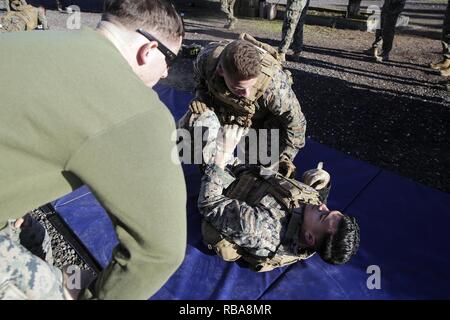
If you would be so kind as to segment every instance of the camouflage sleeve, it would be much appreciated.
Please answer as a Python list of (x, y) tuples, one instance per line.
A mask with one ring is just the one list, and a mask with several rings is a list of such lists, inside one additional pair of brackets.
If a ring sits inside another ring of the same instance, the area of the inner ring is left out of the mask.
[(22, 245), (20, 243), (19, 235), (21, 230), (14, 227), (14, 220), (10, 220), (5, 228), (0, 231), (0, 300), (23, 300), (60, 300), (65, 299), (63, 285), (63, 274), (60, 270), (33, 254)]
[(275, 232), (276, 228), (274, 226), (276, 223), (268, 210), (263, 207), (253, 207), (242, 201), (229, 198), (223, 195), (223, 190), (231, 183), (234, 178), (230, 175), (215, 165), (208, 165), (202, 180), (198, 203), (199, 210), (204, 219), (220, 232), (226, 236), (233, 242), (242, 247), (263, 250), (276, 251), (270, 239), (277, 238), (276, 234), (272, 235), (268, 235), (268, 230)]
[(305, 140), (306, 120), (301, 110), (300, 104), (295, 94), (292, 89), (287, 76), (280, 68), (275, 73), (271, 83), (266, 91), (264, 95), (264, 100), (268, 109), (281, 120), (283, 127), (280, 132), (281, 147), (280, 156), (284, 155), (288, 156), (292, 161), (299, 149), (305, 146)]
[(215, 47), (211, 43), (201, 50), (193, 64), (193, 74), (195, 85), (195, 94), (196, 98), (203, 102), (207, 102), (209, 96), (208, 89), (206, 81), (206, 65), (208, 57)]

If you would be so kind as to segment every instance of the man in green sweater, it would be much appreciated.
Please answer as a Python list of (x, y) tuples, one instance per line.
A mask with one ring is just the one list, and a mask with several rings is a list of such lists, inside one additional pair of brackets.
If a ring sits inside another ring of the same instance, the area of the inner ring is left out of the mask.
[[(55, 199), (84, 184), (88, 185), (109, 214), (115, 227), (119, 242), (113, 253), (112, 261), (99, 276), (93, 290), (82, 291), (81, 298), (109, 299), (147, 299), (159, 289), (179, 266), (184, 258), (186, 238), (186, 190), (181, 166), (171, 161), (171, 153), (176, 143), (170, 139), (175, 127), (173, 118), (151, 87), (167, 74), (169, 66), (180, 48), (184, 32), (182, 20), (170, 2), (162, 0), (106, 0), (104, 13), (97, 31), (86, 29), (71, 32), (17, 33), (1, 35), (0, 43), (0, 229), (15, 228), (10, 219), (17, 219), (31, 209)], [(8, 265), (1, 255), (20, 246), (9, 233), (0, 233), (0, 289), (15, 293), (24, 293), (27, 298), (54, 298), (54, 295), (32, 295), (22, 282), (8, 277), (20, 263), (21, 254), (14, 256), (15, 262)], [(29, 278), (39, 280), (40, 260)], [(57, 281), (61, 282), (61, 274), (56, 272)], [(34, 281), (26, 281), (31, 286)]]

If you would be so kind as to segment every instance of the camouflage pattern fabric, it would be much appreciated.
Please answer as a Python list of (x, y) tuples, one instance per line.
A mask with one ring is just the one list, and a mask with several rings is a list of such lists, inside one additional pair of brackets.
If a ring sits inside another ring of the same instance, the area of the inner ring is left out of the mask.
[(228, 239), (239, 246), (253, 256), (266, 257), (276, 254), (304, 257), (304, 251), (300, 246), (298, 234), (301, 227), (302, 214), (289, 212), (269, 194), (262, 197), (259, 204), (251, 206), (245, 201), (230, 198), (224, 195), (224, 190), (239, 177), (239, 174), (235, 177), (215, 165), (208, 165), (202, 178), (198, 202), (199, 211), (203, 218)]
[(303, 31), (310, 0), (288, 0), (287, 3), (285, 17), (283, 22), (282, 31), (282, 38), (281, 42), (279, 46), (279, 52), (286, 53), (291, 45), (294, 52), (301, 52), (303, 48)]
[[(219, 130), (221, 125), (216, 115), (213, 111), (209, 110), (202, 113), (193, 113), (189, 111), (178, 121), (177, 128), (187, 130), (191, 136), (190, 146), (187, 146), (183, 140), (180, 146), (185, 150), (191, 150), (192, 155), (194, 158), (196, 154), (201, 154), (202, 158), (201, 162), (207, 164), (212, 162), (216, 152), (216, 142)], [(196, 143), (194, 139), (201, 139), (203, 143)], [(189, 163), (196, 163), (195, 159), (191, 158)]]
[[(252, 118), (252, 128), (260, 128), (264, 127), (264, 123), (269, 123), (278, 122), (280, 133), (280, 156), (285, 155), (292, 160), (305, 143), (306, 120), (301, 110), (300, 104), (294, 92), (291, 87), (290, 79), (287, 74), (283, 71), (281, 66), (275, 66), (276, 69), (267, 89), (255, 105), (256, 110)], [(222, 113), (229, 110), (218, 109), (212, 104), (212, 100), (209, 93), (207, 82), (207, 64), (209, 56), (219, 44), (217, 43), (211, 43), (201, 50), (194, 64), (194, 79), (196, 83), (196, 98), (203, 102), (218, 115), (218, 119), (226, 118)], [(233, 99), (239, 99), (237, 96)]]
[(1, 9), (5, 10), (10, 11), (10, 7), (9, 0), (0, 0), (0, 9)]
[(442, 42), (443, 48), (443, 54), (445, 59), (450, 59), (450, 0), (448, 2), (446, 11), (445, 16), (443, 28)]
[(388, 55), (391, 50), (392, 50), (395, 33), (395, 29), (398, 17), (403, 10), (405, 6), (406, 0), (385, 0), (384, 4), (382, 8), (381, 15), (380, 29), (377, 29), (375, 36), (375, 40), (371, 47), (381, 49), (381, 55)]
[(268, 196), (261, 201), (264, 206), (251, 207), (244, 202), (229, 198), (223, 195), (223, 190), (231, 184), (234, 180), (230, 174), (220, 169), (219, 167), (213, 165), (207, 167), (202, 182), (198, 202), (200, 212), (204, 219), (220, 232), (233, 242), (245, 249), (249, 252), (258, 256), (267, 256), (276, 251), (281, 241), (281, 232), (283, 225), (282, 221), (287, 222), (287, 214), (275, 200), (272, 196)]
[(30, 5), (24, 5), (26, 6), (21, 6), (19, 11), (14, 11), (12, 10), (0, 17), (0, 32), (9, 32), (26, 31), (33, 30), (37, 27), (39, 23), (42, 24), (44, 29), (48, 29), (47, 19), (44, 12), (43, 8), (36, 8)]
[(237, 19), (234, 16), (234, 9), (235, 1), (237, 0), (221, 0), (221, 11), (225, 13), (227, 18), (227, 22), (231, 22)]
[(37, 300), (64, 300), (63, 281), (62, 272), (36, 256), (21, 245), (19, 239), (20, 229), (14, 228), (14, 220), (10, 220), (7, 227), (0, 231), (0, 300), (12, 299)]

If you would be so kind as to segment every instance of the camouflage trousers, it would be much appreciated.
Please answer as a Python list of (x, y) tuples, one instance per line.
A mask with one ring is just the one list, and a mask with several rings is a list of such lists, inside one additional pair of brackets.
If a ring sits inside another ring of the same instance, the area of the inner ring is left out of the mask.
[(450, 59), (450, 0), (448, 2), (448, 3), (445, 15), (442, 38), (443, 54), (445, 59)]
[(279, 46), (279, 52), (286, 53), (291, 45), (294, 52), (301, 52), (303, 45), (303, 31), (306, 18), (307, 11), (309, 6), (310, 0), (287, 0), (286, 12), (282, 28), (282, 38), (281, 42)]
[(64, 300), (63, 277), (61, 270), (49, 264), (33, 254), (20, 244), (19, 235), (21, 230), (14, 227), (14, 220), (10, 220), (5, 228), (0, 231), (0, 300)]
[(234, 16), (234, 9), (235, 1), (237, 0), (221, 0), (221, 11), (225, 13), (227, 17), (228, 22), (230, 22), (236, 19)]
[(384, 4), (382, 8), (381, 13), (380, 29), (377, 29), (375, 36), (375, 40), (371, 47), (376, 48), (382, 48), (381, 54), (386, 55), (392, 50), (397, 20), (400, 14), (403, 10), (406, 2), (406, 0), (385, 0)]

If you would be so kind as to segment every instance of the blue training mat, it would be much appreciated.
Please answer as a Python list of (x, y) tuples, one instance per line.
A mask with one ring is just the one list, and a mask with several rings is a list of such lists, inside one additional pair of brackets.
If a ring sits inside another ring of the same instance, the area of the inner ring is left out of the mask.
[[(450, 237), (446, 234), (450, 223), (450, 195), (427, 187), (355, 159), (308, 139), (305, 148), (301, 150), (295, 161), (299, 173), (316, 166), (319, 161), (324, 161), (324, 168), (332, 174), (332, 188), (328, 203), (328, 208), (339, 210), (356, 217), (361, 227), (361, 246), (357, 255), (347, 265), (335, 266), (326, 264), (316, 255), (306, 261), (265, 273), (255, 273), (236, 263), (228, 263), (223, 261), (204, 246), (201, 240), (200, 219), (196, 204), (200, 183), (200, 173), (196, 165), (183, 165), (188, 193), (187, 215), (188, 223), (188, 242), (185, 260), (179, 269), (151, 299), (271, 299), (450, 299)], [(97, 202), (86, 186), (54, 202), (54, 206), (103, 267), (111, 258), (112, 248), (118, 243), (113, 227), (103, 208)], [(190, 93), (178, 91), (170, 87), (158, 85), (155, 89), (177, 120), (185, 113), (188, 103), (192, 97)], [(380, 272), (380, 282), (374, 280), (376, 267)]]

